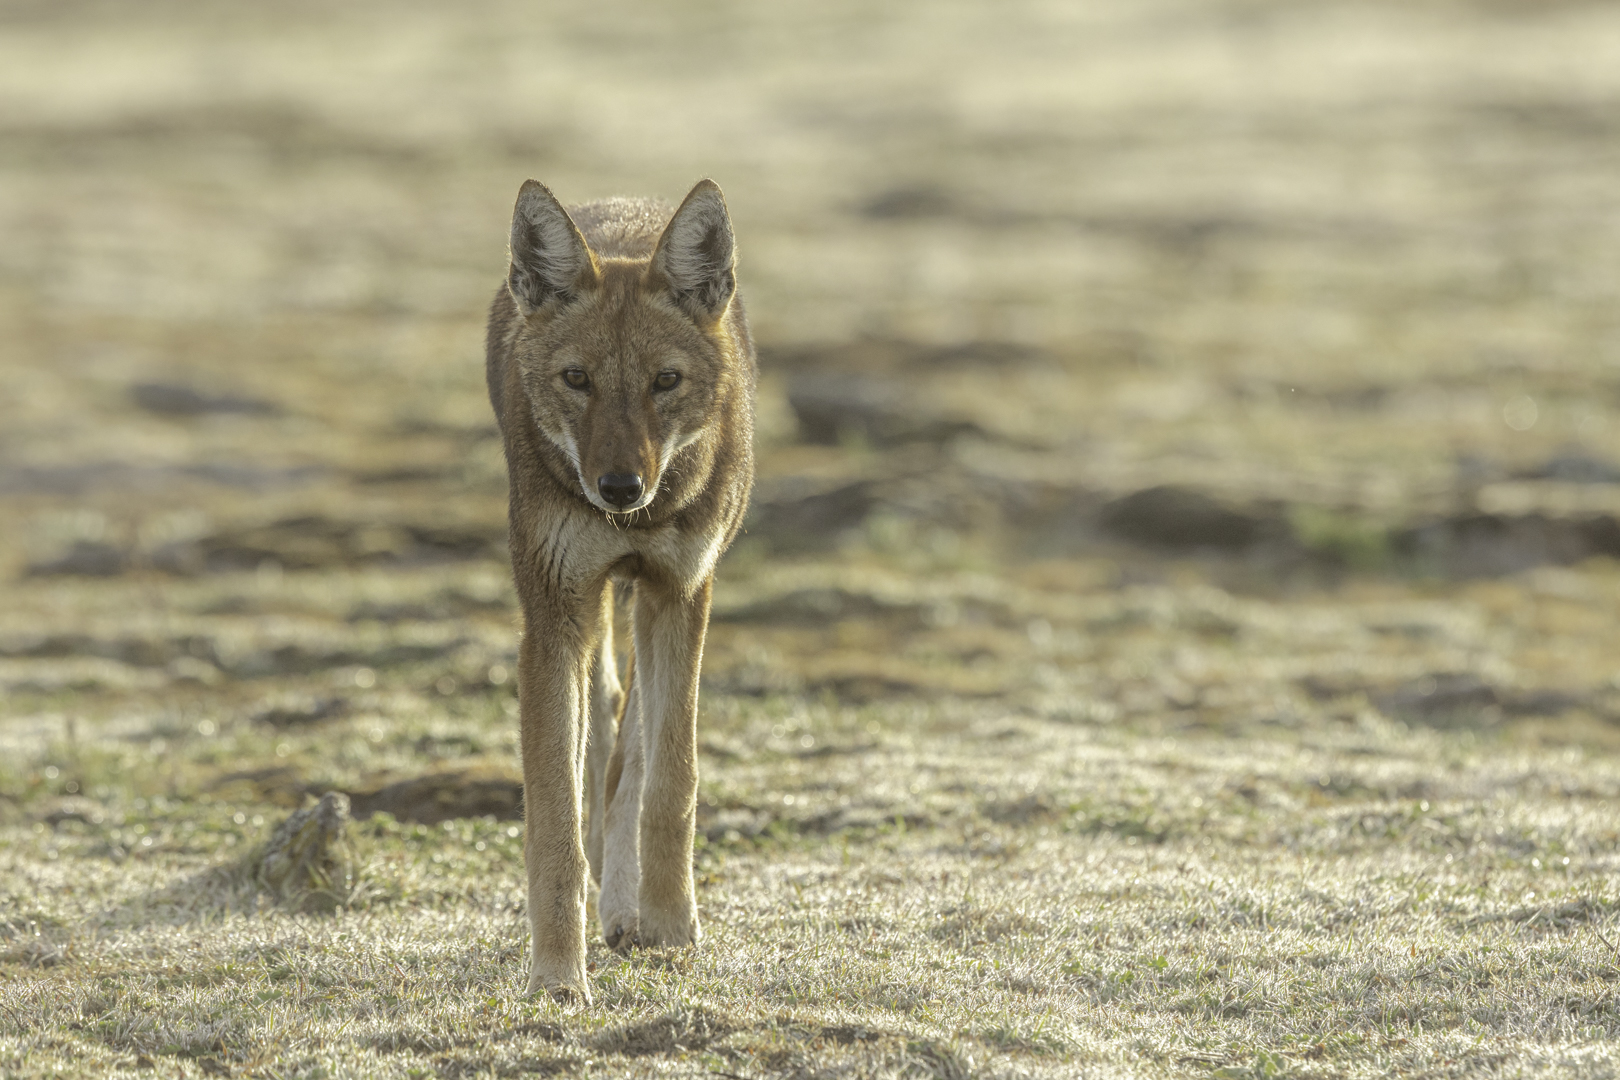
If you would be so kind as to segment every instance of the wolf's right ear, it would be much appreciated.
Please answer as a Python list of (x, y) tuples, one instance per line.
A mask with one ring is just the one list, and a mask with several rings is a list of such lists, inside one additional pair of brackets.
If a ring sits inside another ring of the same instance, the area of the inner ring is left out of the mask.
[(518, 195), (511, 225), (508, 287), (520, 312), (527, 317), (553, 299), (568, 300), (595, 281), (595, 261), (579, 230), (560, 203), (545, 185), (531, 179), (523, 184)]

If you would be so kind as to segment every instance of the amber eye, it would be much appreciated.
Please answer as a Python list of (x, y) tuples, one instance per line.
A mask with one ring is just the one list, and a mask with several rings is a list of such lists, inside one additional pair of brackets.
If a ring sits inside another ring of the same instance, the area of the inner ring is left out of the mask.
[(654, 384), (655, 390), (666, 391), (672, 389), (680, 382), (681, 377), (679, 373), (671, 371), (667, 371), (659, 374), (656, 378)]
[(567, 385), (576, 389), (583, 390), (589, 388), (590, 380), (587, 374), (582, 369), (574, 368), (563, 371), (563, 378)]

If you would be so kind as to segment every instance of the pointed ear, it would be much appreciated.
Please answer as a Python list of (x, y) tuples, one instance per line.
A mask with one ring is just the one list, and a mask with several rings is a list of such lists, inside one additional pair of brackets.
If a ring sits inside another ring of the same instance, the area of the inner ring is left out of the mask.
[(531, 179), (523, 184), (518, 195), (511, 226), (508, 287), (520, 311), (526, 318), (552, 299), (568, 300), (595, 283), (596, 263), (577, 227), (547, 186)]
[(651, 268), (661, 275), (677, 303), (700, 322), (714, 322), (723, 315), (735, 290), (735, 256), (732, 226), (721, 190), (713, 181), (705, 179), (699, 182), (687, 196), (664, 230), (652, 258)]

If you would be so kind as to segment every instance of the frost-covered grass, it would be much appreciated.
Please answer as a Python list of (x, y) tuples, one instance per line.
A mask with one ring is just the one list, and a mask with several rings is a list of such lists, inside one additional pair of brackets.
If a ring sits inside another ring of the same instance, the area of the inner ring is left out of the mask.
[[(1489, 709), (1413, 725), (1383, 715), (1358, 688), (1324, 700), (1299, 688), (1334, 668), (1333, 638), (1429, 603), (1387, 584), (1365, 605), (1338, 593), (1325, 625), (1321, 597), (1237, 598), (1209, 586), (1151, 594), (1107, 584), (1074, 588), (1060, 604), (1008, 577), (998, 622), (895, 633), (889, 651), (918, 665), (971, 629), (980, 667), (1007, 683), (1000, 695), (972, 700), (914, 692), (855, 703), (826, 692), (705, 697), (699, 878), (705, 937), (699, 950), (618, 955), (592, 946), (593, 1007), (521, 998), (524, 957), (520, 822), (481, 817), (421, 826), (382, 815), (352, 825), (365, 870), (350, 907), (328, 916), (278, 910), (242, 871), (243, 860), (309, 785), (348, 787), (435, 769), (514, 775), (508, 682), (440, 693), (438, 676), (467, 657), (376, 670), (344, 714), (288, 729), (251, 719), (254, 700), (330, 694), (349, 668), (215, 687), (146, 692), (115, 684), (65, 697), (8, 699), (0, 874), (0, 1068), (19, 1077), (107, 1073), (373, 1076), (514, 1074), (961, 1075), (1185, 1074), (1230, 1076), (1542, 1073), (1603, 1075), (1620, 1027), (1618, 765), (1602, 743), (1611, 721), (1583, 706), (1556, 718), (1505, 718)], [(805, 564), (738, 569), (716, 624), (712, 655), (718, 673), (738, 654), (825, 672), (837, 638), (874, 633), (866, 620), (808, 628), (727, 622), (729, 610), (759, 618), (818, 572)], [(1528, 664), (1551, 641), (1460, 596), (1446, 610), (1463, 615), (1404, 649), (1414, 671), (1440, 666), (1467, 639), (1495, 644), (1480, 664)], [(916, 586), (969, 612), (985, 578), (942, 574)], [(903, 572), (871, 562), (840, 573), (897, 606)], [(1074, 651), (1063, 666), (1085, 689), (1045, 674), (1024, 626), (1040, 612), (1042, 647)], [(180, 609), (250, 579), (155, 586)], [(117, 603), (137, 586), (94, 584), (81, 595)], [(1488, 586), (1519, 591), (1518, 613), (1536, 608), (1532, 581)], [(396, 575), (402, 596), (444, 582)], [(1600, 593), (1613, 574), (1593, 566), (1589, 582)]]

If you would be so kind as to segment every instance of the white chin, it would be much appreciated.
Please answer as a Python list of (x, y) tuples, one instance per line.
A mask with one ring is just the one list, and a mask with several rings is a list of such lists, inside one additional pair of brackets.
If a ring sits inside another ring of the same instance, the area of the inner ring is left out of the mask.
[(650, 504), (652, 498), (644, 498), (628, 506), (620, 507), (612, 506), (601, 499), (586, 492), (586, 498), (597, 508), (607, 513), (615, 515), (627, 515), (638, 511)]

